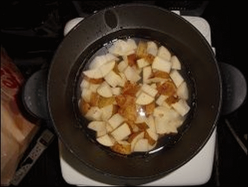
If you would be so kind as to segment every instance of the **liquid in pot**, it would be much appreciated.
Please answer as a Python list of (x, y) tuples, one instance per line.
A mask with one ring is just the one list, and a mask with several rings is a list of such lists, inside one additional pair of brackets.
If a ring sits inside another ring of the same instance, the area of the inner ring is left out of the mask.
[(181, 127), (186, 122), (192, 103), (190, 81), (187, 69), (181, 61), (179, 57), (170, 50), (167, 46), (163, 45), (156, 41), (137, 38), (129, 38), (125, 39), (117, 39), (105, 45), (92, 56), (82, 72), (80, 82), (80, 87), (79, 109), (83, 117), (90, 121), (86, 125), (86, 130), (96, 142), (110, 150), (120, 154), (128, 155), (140, 153), (144, 154), (153, 153), (175, 144), (179, 140), (182, 135)]

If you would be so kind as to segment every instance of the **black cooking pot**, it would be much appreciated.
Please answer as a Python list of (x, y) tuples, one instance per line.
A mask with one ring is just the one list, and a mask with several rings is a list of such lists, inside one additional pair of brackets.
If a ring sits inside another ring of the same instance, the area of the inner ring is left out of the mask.
[[(182, 166), (186, 163), (198, 153), (208, 140), (216, 126), (221, 111), (222, 99), (222, 84), (220, 71), (211, 47), (199, 31), (182, 17), (174, 13), (151, 5), (131, 4), (126, 4), (105, 9), (87, 17), (74, 27), (66, 36), (59, 46), (50, 66), (47, 85), (49, 113), (56, 132), (60, 139), (68, 150), (88, 168), (93, 172), (92, 178), (99, 181), (110, 184), (129, 185), (134, 185), (146, 183), (162, 177)], [(143, 154), (124, 156), (109, 151), (97, 143), (87, 132), (85, 127), (88, 122), (80, 113), (78, 106), (78, 88), (80, 81), (80, 74), (87, 66), (88, 61), (96, 54), (100, 53), (104, 46), (115, 39), (134, 37), (155, 40), (166, 46), (179, 57), (183, 65), (185, 74), (184, 75), (189, 83), (191, 100), (190, 102), (191, 110), (187, 118), (179, 131), (178, 135), (174, 136), (163, 145), (160, 143), (162, 149), (152, 154)]]

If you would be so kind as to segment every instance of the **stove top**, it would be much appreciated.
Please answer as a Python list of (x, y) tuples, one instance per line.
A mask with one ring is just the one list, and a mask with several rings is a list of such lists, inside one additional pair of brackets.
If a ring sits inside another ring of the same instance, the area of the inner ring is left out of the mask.
[[(44, 68), (49, 67), (52, 57), (56, 49), (63, 38), (63, 30), (66, 23), (73, 18), (83, 16), (105, 7), (117, 4), (137, 1), (105, 1), (101, 2), (95, 1), (59, 1), (55, 0), (47, 1), (27, 1), (5, 0), (1, 2), (2, 8), (1, 15), (2, 19), (1, 26), (2, 45), (27, 79), (37, 71)], [(163, 3), (159, 1), (138, 1), (147, 3), (157, 5), (170, 10), (180, 10), (182, 15), (203, 17), (208, 22), (211, 28), (211, 35), (212, 45), (216, 50), (216, 57), (219, 62), (224, 62), (237, 68), (243, 74), (245, 79), (247, 80), (248, 71), (245, 67), (244, 59), (245, 49), (240, 47), (240, 41), (245, 41), (247, 30), (236, 22), (245, 16), (245, 6), (239, 3), (229, 2), (221, 3), (206, 1), (193, 2), (189, 1), (164, 1)], [(200, 186), (217, 186), (242, 184), (247, 183), (245, 173), (247, 173), (247, 141), (247, 135), (248, 129), (246, 123), (247, 120), (246, 115), (248, 107), (246, 98), (238, 108), (226, 115), (221, 116), (217, 126), (213, 166), (210, 178), (205, 184), (196, 184)], [(55, 138), (33, 166), (30, 171), (18, 186), (35, 185), (53, 185), (58, 186), (62, 185), (69, 186), (75, 186), (66, 181), (62, 174), (58, 143), (58, 139)], [(35, 140), (30, 146), (27, 152), (34, 146)], [(47, 128), (44, 121), (44, 125), (41, 131)]]
[[(166, 176), (148, 183), (144, 184), (150, 186), (168, 186), (175, 185), (179, 186), (186, 185), (198, 185), (205, 184), (210, 178), (212, 170), (216, 140), (216, 129), (215, 129), (207, 143), (203, 148), (197, 155), (184, 165)], [(61, 142), (59, 142), (60, 160), (62, 175), (66, 182), (73, 185), (84, 186), (104, 186), (109, 185), (100, 181), (96, 181), (91, 179), (90, 170), (84, 166), (72, 155), (66, 149)], [(207, 21), (201, 17), (195, 16), (182, 16), (199, 30), (209, 43), (211, 46), (211, 30), (209, 25)], [(77, 17), (67, 22), (64, 29), (64, 35), (66, 35), (77, 23), (83, 19), (82, 17)], [(180, 11), (174, 11), (175, 13), (180, 14)], [(196, 173), (193, 176), (192, 173)], [(204, 168), (204, 170), (201, 169)]]

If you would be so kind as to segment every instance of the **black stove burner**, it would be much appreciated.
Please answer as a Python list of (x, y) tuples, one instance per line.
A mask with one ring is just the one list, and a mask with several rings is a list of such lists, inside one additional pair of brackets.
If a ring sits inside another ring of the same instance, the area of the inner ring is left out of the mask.
[(46, 69), (41, 69), (33, 74), (26, 82), (24, 86), (22, 95), (23, 103), (27, 111), (32, 115), (37, 118), (45, 119), (49, 120), (49, 114), (47, 102), (47, 91), (46, 93), (47, 78), (48, 70)]
[(246, 98), (247, 92), (247, 83), (244, 76), (238, 69), (233, 66), (229, 64), (224, 63), (220, 63), (222, 77), (223, 87), (224, 92), (223, 93), (223, 103), (221, 112), (224, 116), (225, 115), (232, 113), (240, 107), (244, 102)]

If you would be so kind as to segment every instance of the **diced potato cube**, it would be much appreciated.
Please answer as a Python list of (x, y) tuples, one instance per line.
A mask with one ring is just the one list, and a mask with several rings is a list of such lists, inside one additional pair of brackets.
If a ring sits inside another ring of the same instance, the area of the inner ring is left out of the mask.
[(101, 72), (100, 69), (91, 69), (83, 71), (83, 74), (90, 78), (98, 79), (103, 77)]
[(92, 92), (96, 92), (97, 88), (101, 85), (100, 84), (96, 84), (90, 83), (89, 88)]
[(90, 81), (88, 81), (84, 78), (81, 83), (80, 86), (81, 90), (84, 88), (89, 88), (90, 83), (88, 82)]
[(113, 69), (115, 65), (115, 61), (112, 61), (108, 62), (99, 67), (100, 71), (102, 75), (102, 77), (106, 76), (112, 69), (113, 71)]
[(124, 122), (125, 119), (118, 113), (114, 114), (108, 121), (108, 122), (111, 126), (114, 130), (115, 129)]
[(172, 63), (169, 61), (163, 59), (157, 56), (156, 56), (152, 64), (152, 69), (163, 71), (169, 73), (171, 69)]
[(136, 101), (136, 104), (141, 105), (147, 105), (154, 101), (154, 97), (151, 96), (143, 92), (141, 92), (138, 97)]
[(97, 131), (105, 131), (106, 134), (106, 127), (105, 123), (107, 122), (101, 121), (91, 121), (88, 125), (87, 127), (92, 130)]
[(143, 84), (141, 88), (141, 90), (142, 90), (146, 93), (153, 97), (155, 97), (158, 92), (158, 90), (154, 89), (154, 88), (147, 84)]
[(158, 51), (158, 47), (156, 43), (152, 41), (148, 41), (147, 44), (147, 53), (152, 55), (155, 56), (157, 55)]
[(123, 71), (127, 68), (128, 64), (127, 61), (123, 60), (120, 62), (119, 62), (118, 66), (117, 66), (119, 71), (121, 72), (125, 72)]
[(104, 78), (107, 83), (112, 87), (116, 87), (116, 86), (124, 84), (122, 82), (122, 78), (112, 70), (112, 71), (109, 72)]
[(146, 49), (147, 51), (147, 43), (143, 41), (140, 41), (138, 44), (137, 51), (136, 49), (136, 54), (138, 58), (143, 58), (147, 53)]
[(131, 131), (127, 123), (124, 123), (111, 132), (111, 134), (114, 138), (115, 140), (119, 141), (123, 140), (128, 137), (129, 134), (130, 136), (131, 132)]
[(142, 131), (138, 131), (140, 132), (133, 133), (128, 139), (128, 140), (131, 144), (131, 149), (133, 152), (136, 143), (138, 140), (144, 138), (144, 132)]
[(149, 144), (147, 139), (143, 138), (141, 139), (139, 139), (136, 143), (133, 150), (135, 152), (147, 152), (148, 150), (148, 146)]
[(112, 138), (107, 134), (104, 135), (96, 138), (96, 139), (99, 143), (103, 145), (108, 147), (113, 146), (115, 142), (113, 138)]
[(105, 55), (100, 55), (95, 57), (92, 61), (89, 66), (89, 69), (96, 69), (103, 65), (104, 64), (110, 61), (116, 60), (118, 58), (112, 54), (108, 53)]
[(171, 57), (171, 54), (169, 50), (164, 46), (160, 46), (158, 50), (158, 52), (157, 56), (167, 61), (170, 61)]
[(171, 77), (176, 86), (179, 87), (179, 86), (184, 80), (180, 73), (176, 70), (172, 70), (170, 74)]
[(97, 89), (98, 90), (96, 90), (98, 94), (104, 97), (112, 97), (113, 96), (111, 87), (105, 82), (104, 82), (101, 84), (100, 85)]
[(141, 78), (139, 74), (135, 71), (136, 70), (131, 67), (129, 65), (125, 70), (124, 72), (125, 76), (127, 79), (128, 80), (132, 82), (133, 83), (138, 82)]
[(172, 107), (182, 116), (186, 115), (190, 109), (190, 107), (184, 99), (181, 99), (177, 102), (172, 104)]
[(83, 101), (90, 102), (90, 100), (92, 92), (90, 89), (86, 89), (86, 88), (82, 90), (81, 97), (85, 100)]
[(148, 143), (151, 145), (155, 144), (159, 137), (157, 133), (152, 130), (148, 128), (149, 129), (146, 129), (144, 134), (144, 138), (148, 139)]
[(123, 90), (119, 87), (115, 87), (110, 89), (112, 89), (113, 96), (114, 95), (120, 95), (121, 94), (121, 90)]
[(181, 83), (177, 90), (177, 95), (181, 98), (187, 100), (189, 97), (189, 93), (187, 85), (187, 84), (185, 81)]
[(139, 68), (143, 68), (151, 64), (149, 63), (143, 58), (142, 58), (137, 60), (137, 64)]
[(146, 83), (147, 83), (147, 81), (151, 75), (152, 74), (152, 70), (151, 66), (147, 66), (143, 68), (143, 82)]
[(176, 126), (170, 124), (171, 119), (166, 118), (162, 117), (155, 117), (156, 132), (159, 134), (165, 134), (176, 133), (178, 132)]
[(127, 42), (123, 40), (120, 39), (115, 42), (114, 43), (109, 49), (109, 52), (112, 54), (121, 56), (125, 55), (129, 53), (130, 54), (129, 52), (134, 50), (135, 48), (133, 47), (135, 47), (131, 41)]
[(102, 114), (101, 119), (106, 121), (107, 120), (112, 116), (113, 112), (113, 107), (115, 107), (111, 104), (112, 105), (108, 105), (101, 108)]
[(176, 55), (174, 55), (170, 58), (172, 59), (170, 60), (172, 64), (172, 69), (181, 70), (181, 63)]
[(165, 95), (161, 95), (157, 98), (156, 103), (157, 105), (161, 106), (164, 102), (166, 98), (167, 98), (169, 97)]
[(149, 117), (148, 117), (146, 122), (149, 128), (150, 129), (155, 132), (156, 132), (155, 121), (154, 120), (154, 116), (153, 115), (149, 115)]
[(87, 111), (87, 113), (85, 115), (86, 118), (93, 121), (93, 120), (97, 120), (97, 121), (101, 120), (102, 113), (101, 109), (97, 108), (99, 107), (93, 106)]

